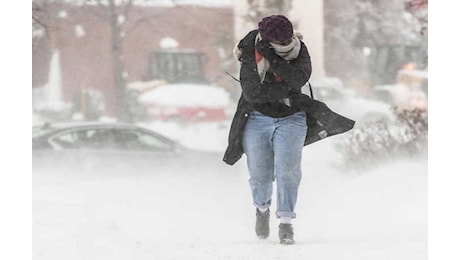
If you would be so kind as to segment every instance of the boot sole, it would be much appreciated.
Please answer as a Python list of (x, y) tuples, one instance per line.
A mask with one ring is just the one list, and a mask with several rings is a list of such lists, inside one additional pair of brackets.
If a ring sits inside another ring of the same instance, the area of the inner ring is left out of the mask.
[(280, 240), (280, 243), (284, 245), (291, 245), (295, 243), (296, 242), (292, 239), (284, 239)]

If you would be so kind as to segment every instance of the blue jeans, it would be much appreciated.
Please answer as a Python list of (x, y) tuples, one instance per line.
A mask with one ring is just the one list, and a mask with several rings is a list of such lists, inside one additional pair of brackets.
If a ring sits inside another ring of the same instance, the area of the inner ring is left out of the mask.
[(306, 135), (306, 114), (303, 112), (298, 112), (290, 116), (279, 118), (274, 118), (266, 116), (259, 112), (253, 111), (249, 115), (245, 128), (243, 136), (243, 148), (247, 158), (247, 163), (250, 177), (249, 182), (252, 194), (254, 206), (261, 208), (268, 208), (271, 204), (271, 199), (273, 191), (273, 183), (276, 178), (277, 188), (277, 209), (276, 214), (277, 218), (284, 217), (296, 218), (295, 209), (300, 181), (302, 176), (301, 167), (302, 151)]

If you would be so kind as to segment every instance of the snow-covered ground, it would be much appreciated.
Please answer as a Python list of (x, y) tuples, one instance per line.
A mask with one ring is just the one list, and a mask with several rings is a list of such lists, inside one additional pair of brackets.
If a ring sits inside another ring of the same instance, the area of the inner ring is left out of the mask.
[[(232, 167), (222, 163), (222, 169), (232, 168), (234, 173), (204, 171), (198, 166), (185, 171), (167, 171), (154, 173), (149, 169), (142, 173), (130, 174), (114, 174), (110, 177), (96, 172), (92, 175), (69, 172), (33, 172), (33, 260), (111, 259), (150, 259), (252, 259), (330, 259), (371, 260), (387, 259), (396, 260), (427, 259), (427, 158), (396, 161), (390, 164), (378, 165), (364, 172), (356, 172), (340, 168), (340, 156), (332, 147), (338, 136), (304, 147), (303, 164), (304, 173), (297, 206), (297, 218), (294, 222), (296, 244), (291, 246), (280, 245), (277, 236), (277, 221), (273, 215), (271, 221), (271, 235), (268, 240), (259, 240), (254, 233), (255, 213), (251, 203), (244, 158)], [(189, 147), (224, 152), (229, 123), (215, 124), (206, 124), (184, 127), (171, 124), (151, 123), (145, 125), (153, 128)]]

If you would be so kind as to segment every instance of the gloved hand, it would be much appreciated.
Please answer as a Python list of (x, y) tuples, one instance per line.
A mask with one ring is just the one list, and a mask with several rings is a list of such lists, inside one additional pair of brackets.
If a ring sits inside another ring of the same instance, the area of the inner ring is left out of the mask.
[(275, 49), (271, 46), (269, 42), (265, 40), (260, 40), (255, 46), (257, 50), (262, 56), (268, 60), (272, 67), (276, 67), (279, 65), (285, 64), (288, 62), (276, 54)]
[(271, 63), (273, 61), (278, 58), (280, 58), (276, 53), (274, 49), (270, 44), (269, 41), (264, 40), (260, 40), (255, 46), (258, 52)]

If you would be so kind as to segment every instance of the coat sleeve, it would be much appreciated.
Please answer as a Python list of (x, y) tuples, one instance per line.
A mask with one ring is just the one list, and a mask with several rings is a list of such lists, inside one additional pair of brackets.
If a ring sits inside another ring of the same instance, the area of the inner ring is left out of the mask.
[(240, 81), (242, 89), (243, 94), (246, 100), (251, 103), (256, 103), (273, 102), (285, 98), (289, 96), (289, 88), (286, 82), (261, 83), (260, 78), (257, 72), (257, 68), (251, 64), (242, 64), (242, 67), (240, 71)]
[(290, 88), (296, 90), (300, 90), (306, 83), (309, 79), (312, 73), (311, 60), (308, 50), (303, 41), (301, 48), (298, 58), (290, 62), (285, 60), (281, 58), (275, 60), (272, 64), (272, 68), (275, 74), (280, 77), (285, 81)]

